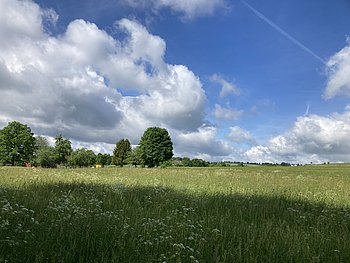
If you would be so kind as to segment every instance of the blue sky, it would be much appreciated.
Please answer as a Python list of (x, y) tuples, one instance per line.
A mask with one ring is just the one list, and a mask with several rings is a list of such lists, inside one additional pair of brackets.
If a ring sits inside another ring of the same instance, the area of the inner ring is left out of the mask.
[(308, 1), (206, 0), (189, 1), (181, 0), (90, 0), (84, 1), (50, 0), (23, 1), (13, 0), (0, 0), (0, 36), (3, 41), (0, 45), (0, 90), (2, 94), (0, 110), (0, 128), (15, 119), (28, 124), (34, 132), (51, 138), (60, 133), (71, 139), (76, 147), (87, 147), (96, 151), (111, 152), (117, 140), (127, 137), (136, 145), (146, 127), (161, 126), (168, 129), (173, 140), (176, 155), (218, 160), (265, 162), (350, 162), (350, 111), (349, 106), (350, 82), (350, 1), (312, 0)]

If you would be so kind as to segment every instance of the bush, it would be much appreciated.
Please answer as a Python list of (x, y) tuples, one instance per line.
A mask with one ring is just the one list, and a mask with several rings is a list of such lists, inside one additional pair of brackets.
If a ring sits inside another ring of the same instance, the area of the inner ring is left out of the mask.
[(169, 167), (173, 166), (172, 162), (169, 160), (167, 161), (165, 161), (161, 163), (160, 167), (163, 168)]
[(57, 157), (56, 152), (54, 147), (46, 146), (48, 147), (44, 147), (38, 152), (35, 164), (40, 166), (44, 168), (56, 168), (57, 166)]

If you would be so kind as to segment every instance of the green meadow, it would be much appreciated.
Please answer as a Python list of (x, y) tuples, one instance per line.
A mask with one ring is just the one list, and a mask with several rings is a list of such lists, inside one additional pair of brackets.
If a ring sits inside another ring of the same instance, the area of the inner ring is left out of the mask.
[(309, 165), (300, 167), (267, 167), (257, 166), (214, 168), (114, 168), (88, 169), (44, 169), (5, 167), (0, 168), (0, 262), (350, 262), (350, 165)]

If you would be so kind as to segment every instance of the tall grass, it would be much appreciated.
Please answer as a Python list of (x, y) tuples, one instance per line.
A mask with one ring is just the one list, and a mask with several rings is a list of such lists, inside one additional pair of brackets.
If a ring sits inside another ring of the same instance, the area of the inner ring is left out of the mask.
[(0, 168), (0, 262), (350, 262), (350, 186), (349, 165), (326, 165), (321, 166), (287, 167), (259, 167), (151, 169), (123, 168), (89, 169), (52, 169)]

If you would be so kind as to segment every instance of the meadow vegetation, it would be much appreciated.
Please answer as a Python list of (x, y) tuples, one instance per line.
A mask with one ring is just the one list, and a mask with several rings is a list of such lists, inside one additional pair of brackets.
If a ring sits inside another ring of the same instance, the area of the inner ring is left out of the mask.
[(0, 262), (350, 262), (350, 178), (348, 165), (309, 165), (296, 167), (271, 167), (257, 166), (214, 168), (188, 168), (144, 169), (138, 168), (64, 169), (53, 169), (0, 167)]

